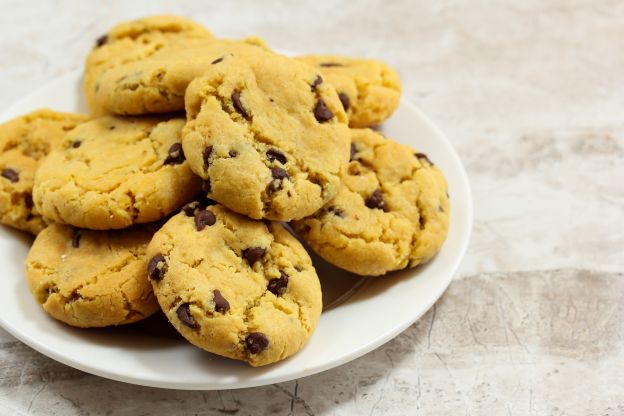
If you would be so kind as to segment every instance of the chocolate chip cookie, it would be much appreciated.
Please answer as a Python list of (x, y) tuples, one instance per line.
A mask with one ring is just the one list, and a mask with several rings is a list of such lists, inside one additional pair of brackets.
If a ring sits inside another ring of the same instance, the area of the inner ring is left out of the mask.
[(311, 55), (298, 57), (300, 61), (307, 63), (317, 68), (325, 80), (333, 85), (338, 92), (343, 106), (349, 118), (349, 126), (354, 127), (367, 127), (379, 124), (391, 116), (399, 104), (401, 89), (401, 83), (398, 74), (386, 64), (378, 60), (368, 59), (361, 59), (336, 56)]
[(346, 116), (335, 89), (325, 82), (319, 72), (310, 66), (284, 56), (258, 50), (254, 56), (227, 56), (215, 62), (205, 74), (191, 82), (186, 93), (186, 108), (188, 121), (183, 133), (183, 146), (191, 168), (205, 180), (204, 188), (209, 197), (237, 212), (255, 219), (262, 218), (285, 221), (302, 218), (313, 213), (334, 197), (340, 186), (341, 178), (349, 158), (349, 135)]
[(98, 79), (101, 74), (109, 69), (118, 67), (147, 59), (163, 49), (175, 47), (181, 40), (198, 41), (205, 41), (214, 39), (209, 31), (197, 23), (185, 18), (177, 16), (164, 15), (147, 17), (120, 23), (98, 38), (86, 59), (83, 86), (88, 106), (93, 115), (102, 116), (112, 112), (96, 102), (96, 94), (99, 90), (100, 86)]
[(361, 275), (378, 276), (391, 271), (415, 266), (431, 259), (438, 251), (446, 238), (450, 212), (446, 180), (441, 172), (426, 155), (388, 139), (369, 129), (352, 129), (351, 161), (343, 185), (336, 198), (312, 216), (292, 224), (294, 229), (325, 259), (336, 266)]
[(47, 225), (33, 204), (32, 191), (35, 172), (41, 161), (50, 151), (56, 147), (65, 135), (79, 124), (88, 120), (88, 116), (77, 114), (63, 113), (45, 109), (41, 109), (9, 121), (0, 126), (0, 223), (35, 234), (42, 230)]
[(301, 244), (279, 223), (255, 221), (232, 212), (222, 206), (195, 202), (184, 207), (181, 213), (171, 218), (155, 235), (148, 248), (147, 272), (161, 307), (174, 327), (193, 344), (212, 353), (247, 362), (253, 366), (261, 366), (285, 359), (300, 350), (316, 327), (322, 308), (320, 283), (307, 253)]
[(139, 227), (118, 231), (97, 231), (83, 230), (59, 224), (52, 224), (38, 234), (26, 260), (26, 279), (34, 297), (47, 313), (56, 319), (76, 327), (101, 327), (131, 323), (146, 318), (159, 309), (146, 273), (146, 248), (153, 234), (149, 227)]
[(64, 137), (58, 149), (52, 152), (40, 166), (36, 174), (33, 195), (35, 205), (42, 215), (57, 222), (92, 229), (119, 229), (135, 224), (159, 220), (193, 198), (200, 191), (201, 181), (191, 171), (186, 161), (180, 140), (180, 132), (185, 123), (185, 119), (102, 117), (80, 125)]

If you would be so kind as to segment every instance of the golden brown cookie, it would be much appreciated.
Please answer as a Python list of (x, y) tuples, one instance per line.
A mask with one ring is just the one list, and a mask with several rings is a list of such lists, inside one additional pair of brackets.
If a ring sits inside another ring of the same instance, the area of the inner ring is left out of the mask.
[(0, 125), (0, 223), (35, 234), (42, 230), (47, 224), (33, 205), (32, 192), (35, 171), (44, 157), (61, 142), (63, 137), (79, 124), (88, 120), (88, 116), (77, 114), (63, 113), (45, 109), (40, 109)]
[(293, 227), (310, 245), (315, 251), (332, 264), (357, 274), (375, 276), (384, 274), (390, 271), (416, 266), (429, 260), (437, 253), (445, 240), (448, 229), (450, 212), (446, 181), (441, 171), (434, 166), (425, 154), (417, 152), (404, 145), (392, 141), (369, 129), (352, 129), (352, 141), (351, 160), (343, 186), (336, 197), (321, 210), (306, 219), (294, 222)]
[(261, 366), (285, 359), (301, 349), (316, 327), (322, 308), (322, 301), (320, 284), (309, 256), (301, 244), (280, 223), (255, 221), (232, 212), (219, 205), (206, 206), (196, 202), (183, 208), (181, 213), (171, 218), (155, 235), (148, 248), (148, 274), (161, 307), (174, 327), (193, 344), (212, 353), (247, 362), (253, 366)]

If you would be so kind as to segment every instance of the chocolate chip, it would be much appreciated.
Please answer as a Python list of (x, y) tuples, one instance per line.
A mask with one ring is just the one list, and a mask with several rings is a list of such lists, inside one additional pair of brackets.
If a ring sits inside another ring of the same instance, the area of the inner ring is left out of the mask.
[(342, 92), (338, 94), (340, 100), (345, 111), (348, 111), (350, 105), (350, 101), (348, 95)]
[(343, 66), (342, 64), (335, 62), (323, 62), (325, 63), (320, 63), (320, 66), (323, 67), (339, 67)]
[(2, 170), (1, 175), (3, 177), (9, 180), (10, 182), (15, 183), (19, 181), (19, 173), (16, 171), (12, 169), (8, 168)]
[(221, 312), (223, 313), (230, 309), (230, 305), (228, 301), (223, 297), (219, 290), (214, 290), (213, 293), (213, 298), (215, 305), (215, 309), (217, 312)]
[(78, 301), (81, 297), (79, 293), (77, 291), (73, 291), (70, 296), (69, 300), (70, 302), (74, 302)]
[(202, 210), (204, 209), (203, 205), (198, 201), (194, 201), (184, 205), (181, 209), (181, 211), (185, 213), (186, 216), (190, 217), (194, 217), (197, 212), (197, 211)]
[(211, 184), (210, 179), (207, 179), (202, 182), (202, 191), (206, 193), (210, 193), (211, 191)]
[(80, 230), (75, 230), (73, 235), (71, 243), (73, 248), (79, 248), (80, 242), (80, 240), (82, 236), (82, 234)]
[(162, 279), (168, 268), (165, 258), (162, 254), (157, 254), (148, 262), (147, 271), (149, 280), (158, 281)]
[(426, 154), (422, 153), (415, 153), (414, 156), (415, 156), (419, 159), (423, 159), (425, 160), (432, 166), (435, 164), (432, 162), (431, 161)]
[(243, 257), (245, 258), (250, 266), (252, 266), (265, 255), (266, 250), (264, 248), (260, 247), (249, 247), (251, 248), (244, 249), (242, 252)]
[(71, 145), (72, 148), (78, 148), (80, 147), (82, 142), (80, 140), (76, 140), (72, 142)]
[(96, 39), (96, 47), (100, 47), (107, 43), (108, 42), (108, 38), (107, 34), (104, 34)]
[(327, 208), (327, 211), (331, 213), (336, 216), (341, 217), (339, 218), (344, 218), (344, 212), (341, 208), (334, 206), (330, 206), (332, 207)]
[(323, 80), (321, 76), (319, 75), (317, 75), (317, 76), (311, 85), (311, 90), (314, 91), (315, 91), (317, 86), (323, 83)]
[(328, 121), (332, 119), (334, 115), (326, 105), (323, 99), (319, 99), (314, 109), (314, 115), (317, 121), (321, 123)]
[(258, 332), (252, 332), (246, 337), (245, 341), (245, 345), (248, 352), (252, 354), (257, 354), (265, 350), (269, 346), (269, 341), (265, 334)]
[(195, 215), (195, 224), (197, 231), (201, 231), (207, 226), (213, 226), (216, 222), (216, 217), (211, 211), (207, 210), (200, 210)]
[(230, 150), (228, 154), (229, 154), (229, 156), (233, 158), (237, 156), (238, 154), (239, 153), (235, 150)]
[(213, 149), (213, 146), (210, 145), (205, 148), (202, 153), (203, 160), (205, 169), (206, 169), (209, 167), (210, 163), (210, 157), (212, 153)]
[(287, 160), (286, 156), (280, 151), (272, 148), (267, 151), (266, 154), (269, 161), (272, 162), (277, 159), (281, 164), (285, 164)]
[(171, 145), (168, 151), (168, 155), (163, 164), (180, 164), (184, 162), (185, 158), (182, 147), (181, 143), (175, 143)]
[(249, 118), (249, 115), (246, 110), (243, 106), (241, 101), (240, 100), (240, 91), (234, 91), (231, 96), (232, 102), (235, 109), (235, 110), (245, 118)]
[(289, 175), (287, 171), (281, 168), (277, 167), (272, 167), (271, 171), (273, 179), (268, 187), (270, 191), (276, 191), (281, 188), (282, 181), (289, 178)]
[(353, 143), (351, 143), (350, 150), (350, 161), (353, 161), (355, 156), (357, 152), (357, 148), (355, 144)]
[(267, 290), (272, 293), (276, 296), (278, 296), (282, 294), (286, 291), (289, 279), (287, 275), (282, 271), (280, 271), (280, 278), (271, 279), (268, 284)]
[(442, 205), (438, 205), (438, 211), (440, 212), (444, 212), (444, 209)]
[(214, 64), (212, 65), (219, 63), (223, 61), (224, 57), (223, 55), (222, 57), (218, 58), (211, 62), (211, 64)]
[(377, 189), (372, 193), (370, 197), (366, 199), (365, 204), (368, 208), (375, 209), (384, 209), (385, 207), (385, 203), (383, 199), (383, 194), (381, 189)]
[(24, 194), (23, 199), (24, 197), (24, 203), (27, 209), (32, 209), (34, 205), (33, 199), (31, 194)]
[(198, 325), (191, 313), (190, 308), (190, 303), (183, 303), (177, 308), (176, 313), (180, 321), (185, 325), (193, 329), (197, 329)]

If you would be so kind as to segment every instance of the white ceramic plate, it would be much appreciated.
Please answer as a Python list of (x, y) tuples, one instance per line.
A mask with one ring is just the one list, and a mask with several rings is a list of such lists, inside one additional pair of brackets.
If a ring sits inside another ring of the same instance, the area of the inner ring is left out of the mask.
[[(174, 336), (163, 327), (168, 324), (157, 319), (138, 325), (110, 329), (88, 330), (75, 329), (49, 318), (32, 298), (24, 279), (22, 267), (31, 239), (5, 227), (0, 227), (0, 324), (13, 335), (36, 350), (58, 361), (86, 372), (116, 380), (142, 385), (178, 389), (229, 389), (265, 385), (308, 376), (348, 362), (380, 346), (400, 333), (424, 314), (443, 293), (457, 269), (467, 247), (472, 223), (472, 202), (468, 181), (460, 160), (446, 137), (413, 105), (402, 100), (400, 107), (382, 129), (384, 134), (428, 154), (447, 176), (451, 201), (451, 218), (448, 239), (439, 254), (425, 266), (392, 274), (384, 277), (363, 279), (335, 268), (314, 257), (315, 264), (322, 281), (325, 308), (316, 331), (304, 349), (294, 356), (280, 363), (261, 368), (253, 368), (243, 363), (222, 358), (203, 351)], [(4, 121), (40, 107), (68, 111), (86, 112), (80, 88), (80, 74), (76, 72), (65, 76), (43, 87), (14, 105), (0, 118)]]

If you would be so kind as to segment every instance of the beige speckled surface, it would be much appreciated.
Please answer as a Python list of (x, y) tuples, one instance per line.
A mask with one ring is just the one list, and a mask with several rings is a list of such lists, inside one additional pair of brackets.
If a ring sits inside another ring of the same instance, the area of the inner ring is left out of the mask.
[(261, 388), (222, 392), (178, 392), (130, 386), (87, 375), (45, 358), (0, 330), (0, 414), (196, 414), (435, 415), (624, 415), (624, 279), (623, 272), (624, 220), (624, 70), (623, 37), (624, 3), (616, 1), (537, 0), (497, 2), (470, 0), (427, 2), (396, 1), (340, 2), (227, 1), (219, 2), (109, 1), (110, 7), (79, 0), (40, 2), (3, 0), (0, 18), (0, 110), (36, 86), (81, 66), (84, 56), (94, 39), (117, 20), (164, 11), (185, 14), (205, 23), (217, 35), (234, 37), (258, 34), (274, 47), (305, 53), (334, 53), (378, 57), (396, 67), (403, 78), (404, 96), (418, 105), (447, 133), (466, 165), (475, 198), (475, 225), (471, 244), (457, 280), (433, 310), (393, 341), (349, 364), (305, 379)]

